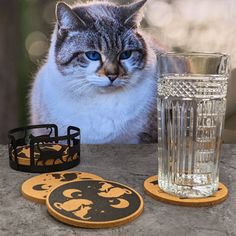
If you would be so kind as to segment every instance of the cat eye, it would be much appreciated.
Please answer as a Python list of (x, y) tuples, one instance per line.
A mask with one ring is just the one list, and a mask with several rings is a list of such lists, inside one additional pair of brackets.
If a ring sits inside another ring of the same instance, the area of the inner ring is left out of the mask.
[(101, 59), (101, 57), (100, 53), (99, 53), (95, 51), (89, 51), (84, 54), (88, 57), (87, 58), (93, 61), (97, 61)]
[(127, 51), (123, 51), (120, 55), (119, 59), (121, 60), (125, 60), (131, 57), (132, 54), (132, 50), (125, 50)]

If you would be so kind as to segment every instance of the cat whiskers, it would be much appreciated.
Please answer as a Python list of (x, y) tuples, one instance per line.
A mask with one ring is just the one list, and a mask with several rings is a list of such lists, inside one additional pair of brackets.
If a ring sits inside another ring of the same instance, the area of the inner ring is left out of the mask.
[(86, 93), (90, 90), (92, 89), (91, 84), (89, 83), (84, 79), (80, 78), (78, 82), (78, 80), (72, 80), (67, 83), (67, 87), (71, 90), (73, 94), (79, 94)]
[(114, 84), (114, 86), (117, 86), (115, 87), (120, 88), (125, 91), (126, 90), (128, 90), (133, 87), (131, 85), (129, 81), (130, 80), (122, 79), (124, 80), (119, 80), (119, 83), (118, 84)]

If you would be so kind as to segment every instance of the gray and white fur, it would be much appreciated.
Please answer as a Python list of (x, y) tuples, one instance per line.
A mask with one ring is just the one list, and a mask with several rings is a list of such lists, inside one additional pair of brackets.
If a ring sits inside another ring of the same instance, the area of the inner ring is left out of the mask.
[(51, 45), (46, 63), (40, 69), (34, 81), (30, 96), (31, 124), (53, 123), (57, 124), (61, 134), (65, 134), (68, 126), (73, 125), (81, 128), (81, 143), (97, 144), (110, 143), (118, 143), (135, 144), (143, 142), (155, 142), (157, 137), (156, 114), (156, 84), (157, 76), (156, 54), (158, 50), (149, 37), (139, 29), (139, 24), (141, 20), (140, 11), (147, 0), (143, 0), (127, 5), (120, 6), (107, 2), (92, 2), (85, 4), (78, 4), (71, 7), (62, 2), (58, 3), (56, 10), (57, 22), (51, 40)]

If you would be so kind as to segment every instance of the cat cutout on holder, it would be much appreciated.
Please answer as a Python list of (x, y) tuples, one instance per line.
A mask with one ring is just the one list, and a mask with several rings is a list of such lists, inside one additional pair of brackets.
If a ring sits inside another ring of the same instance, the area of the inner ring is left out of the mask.
[[(31, 172), (41, 173), (65, 170), (73, 167), (79, 164), (80, 160), (80, 129), (76, 127), (69, 126), (67, 130), (67, 135), (63, 136), (58, 136), (58, 129), (56, 125), (52, 124), (46, 124), (42, 125), (37, 125), (18, 128), (9, 131), (9, 153), (10, 165), (13, 169), (22, 171)], [(35, 135), (36, 132), (39, 135)]]

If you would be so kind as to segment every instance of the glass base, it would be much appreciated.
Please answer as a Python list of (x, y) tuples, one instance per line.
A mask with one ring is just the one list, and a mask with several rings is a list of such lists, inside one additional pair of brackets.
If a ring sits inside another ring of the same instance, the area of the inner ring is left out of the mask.
[(218, 183), (212, 184), (201, 185), (191, 186), (185, 185), (181, 185), (174, 183), (168, 183), (165, 181), (161, 181), (159, 178), (158, 183), (160, 188), (165, 192), (172, 195), (177, 196), (181, 198), (205, 198), (214, 195), (214, 194), (218, 189)]

